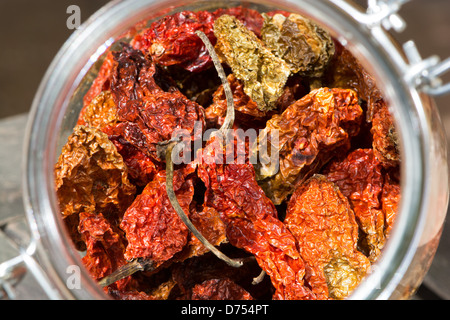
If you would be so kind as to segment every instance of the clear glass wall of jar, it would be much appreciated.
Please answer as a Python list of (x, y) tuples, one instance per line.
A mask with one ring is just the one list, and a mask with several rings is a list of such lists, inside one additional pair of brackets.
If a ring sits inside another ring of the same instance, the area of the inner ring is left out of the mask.
[[(448, 180), (445, 138), (439, 116), (431, 98), (421, 93), (405, 80), (404, 67), (407, 63), (396, 45), (385, 41), (379, 34), (383, 32), (382, 24), (374, 22), (370, 29), (364, 25), (339, 1), (292, 0), (288, 1), (263, 1), (248, 2), (252, 7), (265, 11), (276, 9), (298, 12), (316, 21), (329, 30), (332, 35), (344, 43), (375, 77), (389, 102), (394, 108), (394, 114), (402, 146), (402, 200), (397, 221), (381, 258), (371, 273), (355, 291), (349, 299), (389, 299), (407, 298), (421, 282), (431, 262), (438, 243), (448, 204)], [(130, 0), (112, 2), (99, 11), (77, 30), (61, 49), (50, 66), (35, 97), (27, 132), (26, 161), (24, 165), (24, 184), (25, 204), (33, 240), (20, 259), (24, 262), (52, 298), (71, 299), (103, 299), (107, 297), (82, 266), (80, 255), (73, 247), (59, 216), (53, 182), (53, 166), (63, 145), (74, 126), (82, 106), (82, 98), (91, 83), (100, 59), (110, 47), (119, 41), (121, 34), (140, 21), (154, 19), (180, 9), (201, 10), (240, 5), (241, 1), (187, 1)], [(75, 271), (80, 273), (79, 282), (75, 283), (71, 277)]]

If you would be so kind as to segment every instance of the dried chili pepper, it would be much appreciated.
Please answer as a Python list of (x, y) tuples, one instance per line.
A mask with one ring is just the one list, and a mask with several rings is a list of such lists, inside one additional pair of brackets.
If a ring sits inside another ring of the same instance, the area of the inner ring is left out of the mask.
[(249, 293), (241, 287), (228, 279), (211, 279), (213, 280), (208, 280), (200, 284), (194, 286), (192, 290), (192, 296), (189, 298), (192, 300), (254, 300)]
[(388, 105), (383, 101), (379, 101), (373, 115), (371, 132), (373, 137), (373, 147), (375, 155), (382, 163), (386, 167), (395, 167), (399, 165), (400, 161), (399, 139), (396, 132), (393, 118), (389, 111)]
[(262, 41), (253, 33), (246, 28), (239, 20), (232, 16), (227, 15), (223, 15), (214, 22), (214, 33), (217, 38), (216, 48), (225, 59), (227, 63), (231, 68), (236, 78), (244, 82), (244, 91), (257, 105), (260, 110), (270, 110), (274, 109), (277, 101), (281, 95), (285, 84), (290, 74), (289, 66), (281, 59), (272, 54), (264, 45)]
[(160, 92), (166, 92), (177, 91), (176, 85), (169, 75), (152, 61), (149, 57), (144, 55), (141, 51), (133, 49), (130, 45), (122, 44), (122, 50), (113, 52), (114, 62), (110, 78), (110, 88), (117, 106), (120, 110), (126, 108), (126, 104), (130, 101), (139, 99), (145, 96)]
[(398, 174), (397, 169), (393, 169), (385, 175), (383, 189), (381, 197), (382, 207), (383, 214), (385, 218), (385, 236), (388, 237), (392, 229), (398, 210), (400, 202), (401, 197), (401, 193), (400, 182), (396, 177)]
[(318, 77), (322, 76), (331, 58), (334, 54), (334, 44), (329, 34), (313, 22), (297, 14), (291, 14), (287, 17), (282, 14), (277, 14), (270, 16), (263, 14), (264, 18), (264, 25), (261, 32), (262, 36), (262, 40), (269, 49), (278, 57), (286, 61), (289, 66), (292, 73), (299, 73), (302, 75), (312, 77)]
[(351, 204), (363, 236), (360, 240), (360, 246), (367, 254), (371, 262), (375, 261), (379, 255), (385, 243), (384, 226), (384, 222), (385, 218), (381, 209), (381, 194), (383, 189), (384, 179), (382, 165), (375, 156), (372, 149), (359, 149), (352, 152), (343, 160), (335, 160), (326, 168), (325, 173), (328, 180), (335, 183), (339, 188), (343, 195), (347, 197)]
[[(91, 103), (91, 101), (103, 91), (109, 90), (110, 82), (110, 78), (113, 67), (114, 62), (114, 58), (112, 52), (108, 52), (100, 67), (96, 77), (88, 91), (85, 95), (83, 99), (83, 107), (85, 107)], [(82, 109), (80, 116), (84, 113)], [(78, 123), (82, 125), (85, 123)]]
[(112, 95), (110, 91), (103, 91), (92, 100), (83, 110), (79, 118), (78, 123), (79, 124), (100, 129), (101, 129), (107, 126), (116, 124), (118, 120), (117, 107), (113, 99)]
[(399, 143), (392, 115), (390, 113), (388, 105), (377, 85), (375, 80), (364, 68), (351, 53), (347, 50), (338, 42), (336, 42), (336, 53), (327, 72), (326, 79), (326, 84), (333, 87), (348, 88), (355, 90), (358, 94), (359, 98), (367, 103), (366, 117), (366, 121), (373, 124), (370, 130), (372, 135), (374, 152), (379, 160), (383, 163), (384, 167), (394, 167), (399, 165), (400, 158)]
[[(188, 229), (180, 219), (172, 207), (168, 198), (165, 185), (166, 177), (165, 171), (161, 171), (155, 177), (145, 188), (143, 192), (137, 196), (135, 200), (126, 211), (120, 225), (121, 229), (125, 231), (128, 243), (125, 254), (126, 259), (130, 260), (138, 258), (144, 258), (153, 261), (157, 266), (170, 259), (175, 254), (181, 251), (187, 242), (188, 236)], [(187, 170), (176, 171), (174, 177), (174, 188), (182, 208), (188, 212), (194, 191), (193, 183), (191, 179), (186, 178), (191, 173), (188, 166)]]
[[(101, 213), (94, 213), (82, 212), (79, 219), (80, 221), (78, 229), (86, 246), (86, 253), (82, 260), (82, 262), (95, 280), (99, 280), (110, 274), (115, 270), (121, 267), (127, 263), (124, 254), (126, 246), (126, 242), (120, 229), (113, 227), (104, 217)], [(129, 286), (132, 281), (129, 277), (116, 282), (113, 287), (118, 290), (122, 290)]]
[(175, 83), (140, 52), (125, 45), (123, 51), (115, 55), (116, 63), (111, 82), (111, 92), (118, 108), (117, 113), (119, 123), (103, 130), (118, 143), (122, 141), (135, 147), (156, 163), (161, 161), (156, 154), (156, 144), (172, 138), (172, 134), (177, 130), (184, 130), (192, 134), (197, 121), (204, 124), (204, 110), (200, 105), (190, 100), (174, 87)]
[[(267, 119), (270, 112), (260, 110), (257, 105), (244, 91), (244, 84), (233, 75), (235, 74), (230, 74), (227, 78), (233, 93), (233, 99), (236, 113), (235, 118), (236, 122), (246, 124), (253, 126), (258, 122), (262, 122)], [(221, 126), (226, 115), (227, 105), (225, 93), (222, 85), (213, 93), (213, 102), (209, 107), (205, 109), (205, 115), (207, 123), (211, 127), (219, 127)]]
[(231, 244), (254, 254), (261, 268), (269, 275), (276, 290), (273, 298), (280, 299), (310, 299), (315, 297), (304, 284), (303, 279), (305, 271), (303, 262), (298, 253), (294, 238), (278, 218), (276, 209), (272, 202), (266, 196), (256, 182), (254, 168), (249, 164), (230, 164), (224, 165), (217, 164), (216, 157), (223, 157), (223, 153), (218, 154), (214, 151), (221, 149), (221, 142), (214, 137), (202, 151), (199, 161), (198, 173), (207, 188), (205, 203), (220, 212), (221, 216), (227, 227), (227, 237)]
[(306, 267), (305, 281), (318, 299), (343, 299), (355, 288), (370, 269), (370, 262), (362, 253), (357, 250), (358, 228), (354, 214), (347, 199), (334, 184), (326, 180), (324, 176), (315, 175), (296, 189), (289, 202), (284, 222), (297, 241), (301, 257), (305, 263)]
[(213, 32), (214, 15), (206, 11), (193, 12), (191, 11), (182, 11), (165, 17), (152, 23), (151, 27), (144, 31), (144, 34), (139, 37), (139, 42), (134, 41), (133, 46), (140, 49), (144, 52), (148, 52), (156, 63), (166, 66), (177, 65), (191, 72), (195, 72), (204, 70), (212, 65), (212, 61), (203, 43), (194, 32), (199, 30), (205, 33), (211, 42), (215, 43), (215, 38)]
[(55, 166), (55, 184), (61, 213), (65, 219), (69, 218), (68, 222), (75, 242), (79, 242), (79, 235), (73, 228), (78, 225), (78, 215), (83, 212), (101, 212), (113, 225), (117, 225), (121, 216), (134, 199), (136, 188), (129, 182), (127, 169), (122, 158), (118, 153), (114, 145), (107, 136), (97, 129), (83, 126), (77, 126), (69, 137)]
[(240, 6), (239, 7), (225, 8), (227, 9), (220, 8), (212, 13), (215, 19), (219, 18), (220, 16), (225, 15), (233, 16), (243, 23), (244, 26), (258, 37), (262, 36), (261, 35), (261, 30), (263, 26), (264, 20), (263, 16), (258, 11)]
[(279, 153), (279, 172), (274, 171), (270, 164), (262, 164), (257, 166), (257, 175), (264, 190), (275, 204), (279, 204), (292, 192), (296, 185), (307, 179), (312, 173), (317, 171), (334, 156), (336, 151), (348, 149), (350, 138), (358, 133), (362, 117), (362, 110), (358, 103), (358, 99), (355, 92), (351, 90), (320, 88), (312, 91), (306, 96), (292, 104), (281, 114), (276, 114), (267, 122), (266, 127), (260, 135), (260, 139), (267, 137), (270, 145), (270, 132), (276, 130), (279, 134), (278, 146), (273, 144), (272, 148), (277, 148)]

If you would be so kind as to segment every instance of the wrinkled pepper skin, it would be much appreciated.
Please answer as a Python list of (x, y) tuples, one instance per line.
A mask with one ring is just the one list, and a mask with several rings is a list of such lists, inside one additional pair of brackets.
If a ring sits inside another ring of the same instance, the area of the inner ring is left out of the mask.
[(360, 240), (360, 244), (364, 251), (368, 253), (369, 258), (373, 262), (377, 259), (386, 240), (384, 232), (385, 226), (385, 218), (382, 211), (381, 204), (381, 194), (383, 189), (384, 179), (383, 167), (380, 161), (376, 158), (372, 149), (359, 149), (352, 152), (342, 161), (336, 160), (331, 163), (325, 171), (327, 179), (333, 182), (338, 186), (340, 190), (349, 200), (355, 213), (356, 218), (363, 235)]
[[(124, 214), (120, 227), (125, 233), (128, 244), (126, 249), (125, 256), (127, 260), (138, 258), (142, 258), (151, 259), (157, 266), (173, 257), (177, 253), (181, 251), (187, 243), (188, 239), (188, 230), (171, 205), (165, 187), (165, 172), (161, 171), (155, 177), (136, 198)], [(174, 177), (174, 189), (181, 207), (187, 212), (193, 196), (194, 190), (192, 179), (185, 179), (191, 173), (190, 169), (175, 172)]]
[(300, 254), (306, 265), (306, 272), (305, 279), (309, 286), (318, 299), (343, 299), (355, 288), (370, 269), (370, 260), (357, 250), (358, 232), (358, 226), (356, 222), (354, 213), (347, 198), (340, 192), (338, 187), (321, 175), (315, 175), (296, 189), (289, 202), (284, 223), (292, 233), (298, 243)]
[(307, 95), (292, 104), (281, 114), (276, 114), (267, 122), (266, 127), (260, 135), (261, 140), (265, 135), (270, 143), (270, 134), (272, 130), (279, 133), (278, 149), (279, 155), (279, 168), (278, 172), (267, 170), (264, 165), (257, 166), (258, 179), (266, 193), (276, 205), (281, 204), (293, 191), (296, 185), (307, 179), (312, 173), (317, 172), (332, 158), (338, 153), (345, 152), (349, 147), (351, 137), (358, 135), (363, 113), (358, 103), (358, 98), (354, 90), (342, 89), (319, 88), (312, 91)]
[(114, 145), (103, 132), (97, 129), (83, 126), (77, 126), (69, 137), (54, 168), (56, 193), (61, 213), (67, 225), (72, 238), (76, 245), (81, 249), (85, 247), (84, 243), (80, 240), (80, 235), (77, 229), (79, 216), (83, 212), (102, 212), (113, 226), (117, 226), (123, 213), (132, 202), (136, 192), (135, 186), (131, 184), (128, 178), (128, 169)]
[(205, 184), (207, 191), (205, 195), (205, 202), (221, 213), (221, 217), (226, 225), (228, 241), (235, 246), (254, 254), (260, 266), (269, 275), (275, 290), (273, 299), (315, 299), (314, 294), (304, 285), (303, 278), (305, 274), (305, 267), (297, 249), (295, 239), (282, 222), (278, 219), (276, 208), (257, 183), (254, 170), (251, 164), (237, 164), (219, 165), (210, 159), (222, 156), (215, 153), (220, 147), (221, 141), (213, 138), (202, 152), (202, 156), (199, 161), (198, 174)]
[[(142, 21), (121, 35), (121, 39), (94, 64), (85, 81), (93, 81), (84, 96), (76, 124), (54, 167), (55, 190), (62, 219), (76, 249), (80, 251), (85, 268), (111, 298), (119, 300), (315, 300), (346, 299), (361, 282), (379, 257), (394, 225), (401, 197), (400, 147), (389, 105), (373, 78), (350, 52), (323, 28), (299, 14), (278, 10), (260, 13), (248, 5), (207, 11), (178, 11), (150, 21)], [(190, 222), (222, 256), (212, 250), (174, 207), (175, 201), (166, 180), (172, 174), (175, 197)], [(166, 156), (182, 134), (181, 164)], [(223, 123), (229, 124), (228, 140), (221, 137)], [(239, 267), (226, 261), (223, 255), (244, 263)], [(232, 109), (229, 100), (233, 100), (234, 113), (226, 114)], [(199, 31), (203, 32), (212, 45), (206, 42)]]

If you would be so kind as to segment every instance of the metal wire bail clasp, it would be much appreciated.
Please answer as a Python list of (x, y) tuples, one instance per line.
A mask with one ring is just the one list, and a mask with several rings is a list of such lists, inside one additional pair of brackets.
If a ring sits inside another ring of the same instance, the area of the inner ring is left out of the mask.
[[(432, 56), (426, 59), (422, 59), (416, 46), (413, 41), (408, 41), (403, 46), (405, 54), (408, 60), (408, 64), (406, 65), (404, 78), (407, 83), (416, 88), (430, 95), (437, 96), (450, 93), (450, 82), (444, 85), (440, 76), (445, 73), (450, 69), (450, 57), (441, 62), (438, 56)], [(373, 17), (387, 30), (393, 29), (397, 32), (403, 31), (406, 26), (405, 22), (397, 13), (401, 6), (410, 0), (368, 0), (368, 4), (367, 15)]]
[(60, 297), (56, 290), (51, 285), (47, 275), (38, 262), (35, 257), (37, 243), (36, 239), (32, 239), (27, 247), (15, 246), (19, 254), (16, 256), (6, 261), (0, 262), (0, 300), (5, 299), (13, 300), (17, 298), (14, 286), (15, 287), (22, 279), (28, 271), (34, 278), (50, 299), (59, 299)]
[(372, 20), (376, 23), (380, 23), (386, 30), (394, 29), (396, 32), (400, 32), (404, 30), (406, 26), (406, 23), (397, 13), (401, 6), (410, 0), (368, 0), (368, 5), (367, 14), (373, 18), (368, 21)]
[(430, 95), (437, 96), (450, 93), (450, 83), (443, 85), (443, 82), (440, 76), (450, 70), (450, 57), (441, 62), (438, 56), (432, 56), (426, 59), (422, 59), (414, 42), (413, 41), (409, 41), (402, 45), (410, 66), (405, 74), (405, 80), (413, 86)]
[(349, 14), (354, 19), (361, 24), (366, 26), (370, 29), (375, 26), (382, 25), (387, 30), (393, 29), (398, 32), (400, 32), (404, 30), (406, 26), (405, 22), (397, 13), (403, 4), (410, 0), (368, 0), (368, 4), (366, 12), (361, 11), (349, 3), (345, 0), (330, 0), (330, 1)]
[(406, 26), (406, 22), (399, 16), (398, 12), (402, 5), (411, 0), (367, 0), (368, 5), (365, 13), (357, 9), (344, 0), (329, 0), (333, 3), (348, 13), (358, 22), (370, 29), (372, 34), (385, 48), (390, 53), (392, 58), (400, 68), (406, 83), (410, 86), (432, 96), (437, 96), (450, 93), (450, 83), (444, 84), (440, 76), (447, 72), (450, 68), (450, 57), (441, 62), (438, 56), (432, 56), (426, 59), (422, 59), (413, 41), (406, 42), (403, 47), (407, 62), (402, 55), (396, 53), (396, 49), (386, 31), (391, 30), (398, 32), (402, 32)]

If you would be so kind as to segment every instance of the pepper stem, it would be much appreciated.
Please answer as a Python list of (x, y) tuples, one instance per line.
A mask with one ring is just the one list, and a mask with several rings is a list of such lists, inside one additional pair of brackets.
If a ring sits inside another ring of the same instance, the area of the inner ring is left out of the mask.
[(103, 287), (109, 286), (115, 282), (133, 274), (139, 271), (150, 271), (154, 270), (154, 264), (152, 260), (142, 258), (138, 258), (129, 262), (116, 270), (114, 272), (98, 281), (98, 284)]
[[(194, 235), (203, 245), (220, 259), (233, 267), (241, 267), (246, 259), (232, 259), (225, 255), (207, 240), (197, 229), (192, 223), (182, 209), (176, 197), (173, 187), (173, 168), (172, 155), (173, 151), (177, 151), (176, 146), (182, 146), (176, 138), (171, 140), (158, 143), (157, 148), (158, 157), (163, 158), (165, 154), (166, 166), (166, 192), (173, 207), (177, 214), (183, 222)], [(227, 110), (225, 119), (219, 131), (222, 137), (229, 138), (225, 131), (232, 128), (235, 117), (233, 95), (228, 81), (219, 58), (207, 36), (202, 31), (195, 31), (204, 43), (211, 57), (215, 67), (223, 85), (227, 103)], [(136, 272), (141, 271), (150, 271), (154, 269), (154, 265), (152, 261), (144, 258), (140, 258), (131, 261), (99, 281), (98, 284), (103, 287), (107, 286)]]
[(226, 137), (225, 130), (231, 129), (234, 123), (235, 117), (235, 113), (233, 95), (231, 88), (224, 70), (220, 62), (220, 60), (212, 44), (209, 40), (207, 36), (201, 31), (197, 30), (196, 33), (204, 43), (210, 55), (223, 86), (226, 98), (227, 103), (227, 107), (226, 116), (222, 125), (219, 130), (222, 135)]
[(166, 163), (166, 188), (167, 194), (172, 205), (179, 217), (188, 228), (194, 235), (203, 245), (220, 259), (227, 263), (229, 265), (233, 267), (240, 267), (243, 265), (243, 261), (240, 259), (232, 259), (228, 257), (219, 250), (206, 239), (198, 230), (192, 223), (183, 210), (180, 205), (175, 194), (173, 186), (173, 168), (172, 155), (173, 151), (178, 151), (176, 146), (183, 146), (175, 141), (171, 141), (166, 147), (165, 157)]
[[(224, 254), (208, 241), (196, 228), (189, 219), (179, 204), (173, 188), (173, 168), (172, 155), (173, 151), (178, 152), (177, 146), (183, 146), (175, 140), (165, 145), (166, 175), (166, 189), (170, 202), (180, 218), (188, 228), (203, 245), (220, 259), (222, 260), (232, 267), (241, 267), (243, 263), (242, 259), (231, 259)], [(227, 103), (227, 111), (225, 119), (219, 131), (223, 136), (228, 137), (224, 132), (233, 126), (235, 116), (233, 96), (228, 80), (213, 46), (206, 35), (200, 31), (196, 31), (196, 33), (204, 43), (211, 57), (215, 67), (223, 85)], [(162, 154), (163, 146), (158, 153)], [(160, 147), (165, 144), (163, 143), (158, 145)]]

